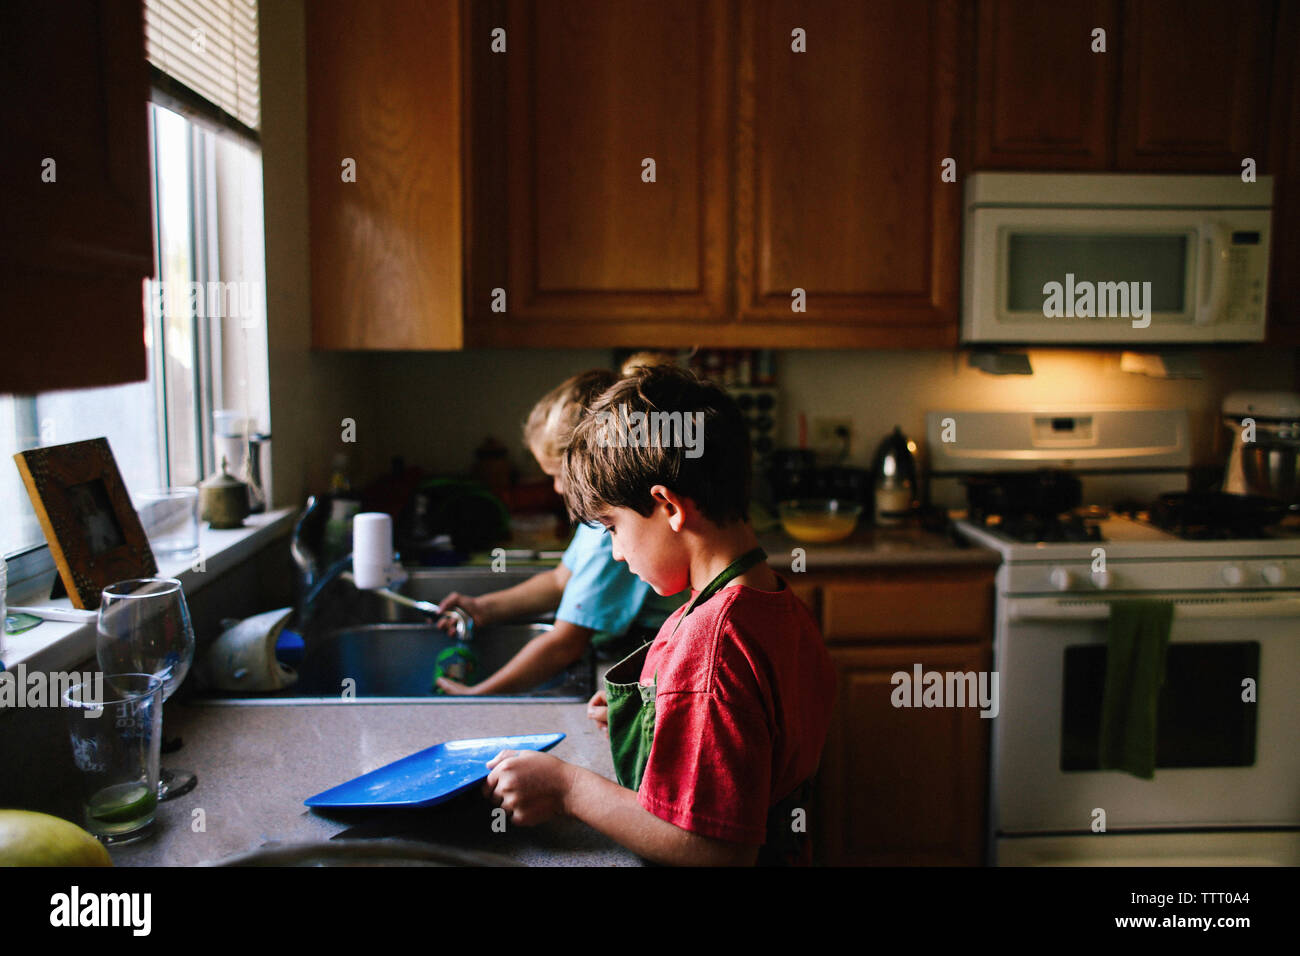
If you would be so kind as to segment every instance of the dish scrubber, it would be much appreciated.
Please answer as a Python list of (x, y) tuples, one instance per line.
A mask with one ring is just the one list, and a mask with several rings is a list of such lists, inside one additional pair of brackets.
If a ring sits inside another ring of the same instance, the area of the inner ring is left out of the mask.
[(477, 657), (470, 649), (462, 645), (457, 645), (443, 650), (436, 659), (431, 685), (431, 692), (441, 693), (438, 683), (439, 678), (445, 677), (463, 684), (472, 684), (474, 675), (478, 669)]

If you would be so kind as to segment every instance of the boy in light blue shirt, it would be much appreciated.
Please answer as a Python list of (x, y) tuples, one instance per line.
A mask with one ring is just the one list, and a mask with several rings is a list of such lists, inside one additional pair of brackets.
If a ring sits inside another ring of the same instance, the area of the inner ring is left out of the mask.
[[(555, 611), (555, 628), (529, 642), (509, 663), (477, 684), (469, 685), (439, 676), (437, 684), (444, 693), (458, 695), (494, 695), (530, 689), (548, 680), (582, 657), (589, 644), (602, 656), (618, 656), (652, 639), (663, 621), (684, 601), (686, 594), (662, 598), (622, 563), (614, 560), (609, 534), (603, 529), (580, 524), (558, 567), (542, 572), (513, 587), (475, 597), (452, 592), (439, 602), (444, 611), (459, 606), (473, 617), (476, 626)], [(535, 405), (525, 427), (525, 441), (544, 472), (553, 478), (556, 492), (564, 495), (560, 474), (563, 454), (576, 424), (594, 400), (618, 379), (609, 370), (591, 370), (566, 380)]]
[(592, 645), (604, 656), (617, 655), (610, 648), (631, 643), (640, 635), (650, 641), (664, 621), (681, 603), (677, 596), (665, 598), (656, 594), (647, 583), (628, 571), (626, 564), (613, 560), (610, 536), (604, 529), (580, 523), (560, 563), (571, 572), (556, 612), (556, 618), (592, 630)]

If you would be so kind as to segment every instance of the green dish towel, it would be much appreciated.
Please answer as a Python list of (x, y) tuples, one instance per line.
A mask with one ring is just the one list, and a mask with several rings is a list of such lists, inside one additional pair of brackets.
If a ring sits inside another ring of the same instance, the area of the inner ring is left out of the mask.
[(1166, 655), (1173, 614), (1173, 603), (1158, 601), (1115, 601), (1110, 606), (1107, 664), (1100, 725), (1099, 760), (1101, 768), (1122, 770), (1144, 779), (1154, 778), (1157, 711), (1160, 689), (1164, 681)]

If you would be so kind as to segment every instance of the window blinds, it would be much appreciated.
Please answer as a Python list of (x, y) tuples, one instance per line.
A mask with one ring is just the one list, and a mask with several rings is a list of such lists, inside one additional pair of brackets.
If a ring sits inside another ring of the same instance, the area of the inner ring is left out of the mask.
[(258, 27), (258, 0), (145, 0), (145, 34), (147, 59), (160, 70), (251, 129), (258, 130), (260, 122)]

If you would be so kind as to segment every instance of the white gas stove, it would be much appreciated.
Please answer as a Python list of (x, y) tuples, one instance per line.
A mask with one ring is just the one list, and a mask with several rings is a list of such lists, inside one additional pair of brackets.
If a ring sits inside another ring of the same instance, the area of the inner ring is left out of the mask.
[[(1185, 410), (1053, 409), (1027, 412), (931, 412), (929, 447), (935, 480), (966, 480), (974, 515), (955, 522), (960, 535), (1000, 553), (994, 650), (1002, 701), (992, 727), (990, 846), (998, 864), (1300, 864), (1300, 750), (1294, 743), (1300, 710), (1300, 521), (1265, 509), (1263, 518), (1221, 526), (1206, 518), (1205, 500), (1184, 494), (1189, 456)], [(1149, 779), (1100, 767), (1099, 739), (1112, 605), (1117, 601), (1165, 602), (1172, 607), (1163, 681), (1156, 698), (1155, 775)], [(1158, 502), (1159, 527), (1140, 508), (1125, 516), (1103, 507), (1122, 498)], [(1041, 469), (1057, 469), (1037, 488), (1023, 479)], [(1006, 489), (989, 478), (993, 472), (1012, 473)], [(1064, 514), (1022, 513), (1027, 510), (1049, 511), (1065, 500)]]
[(1259, 538), (1190, 540), (1131, 517), (1113, 516), (1087, 523), (1099, 537), (1082, 541), (1023, 541), (1001, 532), (998, 526), (962, 519), (955, 523), (963, 537), (1003, 554), (997, 587), (1002, 594), (1137, 592), (1157, 590), (1300, 590), (1300, 526), (1291, 519)]

